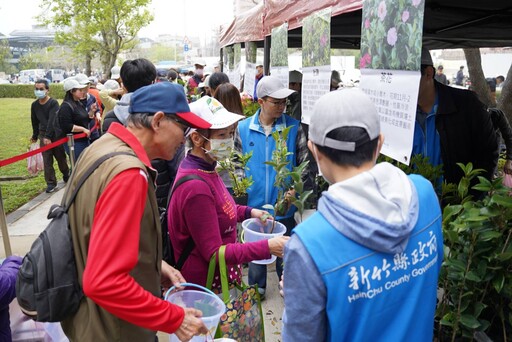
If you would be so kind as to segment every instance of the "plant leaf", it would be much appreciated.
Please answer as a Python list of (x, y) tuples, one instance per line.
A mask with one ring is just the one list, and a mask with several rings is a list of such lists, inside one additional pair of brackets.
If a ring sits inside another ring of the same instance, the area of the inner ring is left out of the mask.
[(476, 319), (473, 315), (467, 314), (463, 314), (460, 318), (460, 323), (465, 326), (471, 329), (477, 329), (479, 326), (480, 328), (480, 323), (477, 318)]

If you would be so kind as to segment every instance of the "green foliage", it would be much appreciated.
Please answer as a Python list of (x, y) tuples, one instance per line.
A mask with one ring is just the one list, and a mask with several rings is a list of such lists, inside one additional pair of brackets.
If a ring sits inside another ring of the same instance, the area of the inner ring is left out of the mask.
[[(312, 190), (304, 191), (303, 175), (305, 174), (309, 161), (303, 161), (300, 165), (293, 167), (290, 171), (289, 166), (290, 162), (289, 159), (294, 153), (288, 151), (286, 143), (289, 132), (293, 126), (289, 126), (281, 131), (276, 131), (272, 133), (272, 138), (274, 139), (276, 147), (272, 153), (272, 160), (264, 163), (272, 166), (276, 173), (274, 185), (278, 190), (278, 194), (276, 202), (273, 206), (269, 204), (275, 212), (275, 216), (281, 216), (285, 214), (291, 205), (295, 205), (301, 216), (305, 208), (305, 204), (308, 198), (312, 194)], [(286, 196), (289, 190), (295, 190), (296, 197)]]
[(255, 114), (260, 107), (259, 103), (258, 102), (254, 102), (252, 96), (249, 95), (245, 93), (243, 93), (241, 97), (243, 112), (243, 114), (247, 117), (249, 117)]
[(303, 51), (302, 53), (303, 67), (330, 65), (330, 23), (331, 15), (330, 8), (317, 12), (305, 18), (303, 22), (303, 28), (302, 43)]
[(45, 14), (40, 19), (46, 24), (51, 25), (57, 28), (56, 40), (72, 47), (77, 54), (84, 56), (92, 56), (98, 52), (102, 62), (104, 70), (109, 70), (115, 63), (119, 53), (133, 48), (137, 42), (136, 36), (140, 29), (152, 21), (153, 17), (145, 7), (149, 4), (151, 0), (99, 0), (92, 2), (88, 0), (43, 0), (42, 5)]
[[(30, 116), (30, 107), (33, 99), (6, 99), (0, 98), (0, 161), (27, 152), (30, 144), (30, 139), (32, 135), (32, 130)], [(23, 160), (6, 166), (0, 167), (0, 180), (3, 177), (20, 177), (24, 180), (10, 181), (0, 181), (3, 202), (6, 213), (10, 213), (18, 208), (40, 193), (44, 191), (46, 185), (42, 171), (36, 177), (30, 177), (27, 170), (27, 161)]]
[(271, 41), (272, 43), (272, 47), (270, 51), (270, 59), (272, 67), (284, 66), (288, 66), (288, 26), (286, 23), (276, 28), (272, 29), (272, 37)]
[(419, 70), (421, 50), (424, 4), (421, 0), (412, 0), (412, 3), (405, 1), (368, 0), (363, 8), (361, 43), (361, 51), (360, 68), (410, 70)]
[[(465, 165), (459, 164), (465, 175), (454, 189), (461, 202), (446, 206), (443, 213), (444, 261), (438, 285), (444, 290), (435, 315), (441, 324), (437, 328), (439, 337), (451, 335), (451, 340), (461, 337), (471, 339), (476, 331), (484, 331), (494, 340), (509, 340), (512, 336), (511, 304), (512, 292), (512, 252), (511, 237), (512, 199), (509, 189), (503, 186), (501, 178), (491, 181), (479, 176), (480, 170), (474, 170), (471, 164)], [(469, 185), (476, 176), (480, 182), (472, 188), (488, 193), (482, 200), (475, 200), (468, 195)], [(449, 326), (448, 333), (442, 333)]]
[(227, 171), (231, 180), (232, 188), (235, 197), (239, 197), (243, 196), (247, 194), (247, 190), (254, 182), (251, 176), (242, 178), (238, 177), (236, 173), (236, 169), (248, 170), (247, 164), (252, 156), (253, 152), (251, 151), (247, 153), (243, 154), (238, 151), (233, 150), (229, 158), (218, 162), (220, 170), (224, 170)]
[(257, 61), (257, 46), (256, 42), (246, 42), (245, 45), (246, 57), (246, 61), (250, 63), (256, 63)]
[(226, 69), (231, 71), (235, 69), (235, 62), (234, 45), (230, 45), (232, 46), (228, 46), (224, 47), (225, 55), (225, 59), (227, 62), (227, 64), (226, 61), (223, 63), (226, 65)]
[(13, 65), (12, 65), (8, 62), (12, 57), (12, 55), (7, 39), (0, 39), (0, 72), (5, 72), (6, 74), (10, 74), (15, 72), (16, 70)]
[[(413, 173), (420, 174), (431, 181), (438, 190), (441, 201), (445, 204), (443, 215), (444, 258), (439, 279), (439, 285), (442, 295), (436, 311), (436, 326), (437, 336), (440, 341), (447, 340), (472, 339), (476, 332), (483, 331), (495, 341), (511, 340), (512, 336), (512, 306), (511, 302), (512, 292), (512, 252), (511, 239), (512, 199), (510, 189), (503, 186), (501, 178), (491, 181), (479, 176), (483, 170), (473, 168), (472, 164), (458, 164), (463, 171), (464, 176), (457, 185), (444, 183), (439, 187), (439, 180), (442, 175), (442, 166), (433, 167), (428, 163), (428, 159), (421, 156), (412, 157), (410, 167), (393, 161), (386, 157), (381, 156), (379, 161), (388, 161), (399, 167), (407, 174)], [(469, 193), (470, 189), (478, 190), (487, 194), (482, 200), (475, 200)], [(477, 178), (478, 184), (471, 186)]]
[[(0, 98), (26, 98), (30, 99), (35, 100), (34, 89), (34, 84), (0, 84)], [(62, 84), (58, 83), (51, 83), (50, 86), (50, 91), (49, 95), (56, 99), (63, 99), (65, 94)], [(30, 112), (30, 107), (28, 109)]]
[[(172, 47), (160, 44), (154, 44), (148, 52), (147, 60), (148, 59), (154, 62), (173, 60), (182, 60), (182, 49), (179, 49), (174, 46)], [(143, 52), (142, 49), (141, 48), (141, 52)], [(148, 49), (143, 49), (144, 51)]]
[(234, 45), (234, 56), (233, 54), (234, 61), (234, 65), (233, 63), (234, 69), (236, 69), (238, 68), (241, 62), (241, 44), (239, 43), (235, 44)]

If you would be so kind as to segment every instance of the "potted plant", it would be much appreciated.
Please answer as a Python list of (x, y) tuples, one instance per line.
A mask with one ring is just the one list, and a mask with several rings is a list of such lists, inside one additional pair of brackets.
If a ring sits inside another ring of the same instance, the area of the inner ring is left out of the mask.
[(221, 171), (227, 172), (231, 181), (232, 189), (234, 198), (236, 203), (242, 205), (247, 205), (248, 200), (247, 189), (254, 183), (252, 176), (248, 177), (241, 177), (236, 171), (237, 169), (242, 170), (248, 170), (247, 164), (252, 156), (252, 151), (243, 154), (239, 151), (233, 150), (229, 158), (218, 162), (220, 172)]
[[(464, 170), (464, 176), (455, 189), (456, 193), (453, 197), (459, 199), (459, 203), (446, 205), (443, 212), (444, 260), (440, 275), (439, 284), (442, 293), (436, 313), (437, 321), (436, 331), (440, 340), (448, 340), (471, 339), (487, 335), (494, 341), (509, 341), (512, 335), (512, 229), (510, 221), (512, 217), (512, 199), (509, 188), (503, 186), (501, 177), (491, 181), (477, 175), (483, 170), (474, 170), (471, 163), (467, 165), (457, 164)], [(482, 191), (487, 194), (483, 199), (475, 200), (469, 193), (471, 180), (477, 176), (480, 181), (473, 189)]]
[[(288, 151), (286, 142), (291, 126), (279, 131), (272, 132), (272, 138), (274, 139), (276, 146), (272, 154), (272, 160), (264, 163), (273, 167), (276, 173), (274, 186), (278, 188), (278, 195), (275, 204), (268, 204), (262, 207), (274, 211), (274, 216), (282, 216), (288, 211), (291, 205), (295, 206), (301, 216), (304, 211), (308, 198), (313, 192), (312, 190), (304, 191), (304, 187), (303, 176), (306, 171), (309, 161), (304, 161), (299, 165), (292, 168), (292, 170), (288, 169), (289, 162), (288, 157), (294, 153)], [(291, 190), (295, 190), (295, 196), (289, 196), (288, 193)]]
[[(440, 193), (440, 199), (446, 205), (443, 210), (443, 227), (444, 256), (438, 283), (438, 303), (436, 311), (435, 335), (437, 341), (457, 341), (474, 339), (478, 341), (501, 341), (512, 340), (512, 204), (511, 189), (504, 186), (501, 177), (491, 181), (479, 175), (482, 170), (475, 170), (470, 162), (468, 165), (458, 164), (464, 174), (458, 184), (449, 184), (445, 182), (439, 187), (439, 178), (442, 174), (442, 166), (432, 167), (426, 158), (418, 156), (411, 160), (412, 167), (403, 170), (407, 173), (421, 174), (431, 181)], [(469, 194), (470, 188), (486, 193), (482, 199), (476, 199)], [(471, 187), (475, 179), (479, 179), (479, 183)]]

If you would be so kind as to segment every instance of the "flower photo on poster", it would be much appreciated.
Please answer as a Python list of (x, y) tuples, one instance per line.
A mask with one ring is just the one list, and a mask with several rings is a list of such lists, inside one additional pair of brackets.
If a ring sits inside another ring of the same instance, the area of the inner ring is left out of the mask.
[(270, 59), (272, 67), (279, 67), (288, 66), (288, 24), (286, 23), (276, 28), (273, 28), (271, 34), (271, 42)]
[(234, 45), (234, 69), (237, 70), (240, 68), (241, 58), (241, 44), (239, 43), (235, 44)]
[(411, 70), (416, 71), (420, 69), (420, 58), (421, 54), (424, 11), (424, 0), (364, 0), (363, 7), (361, 42), (361, 51), (360, 68), (399, 70)]
[(330, 65), (330, 33), (331, 9), (329, 8), (314, 13), (304, 19), (303, 25), (302, 44), (303, 48), (302, 55), (303, 67)]
[(228, 63), (228, 67), (227, 70), (234, 70), (235, 68), (235, 62), (234, 47), (232, 46), (226, 46), (225, 49), (227, 56)]
[(257, 43), (255, 42), (246, 42), (245, 44), (246, 60), (247, 62), (252, 63), (256, 63), (257, 57)]

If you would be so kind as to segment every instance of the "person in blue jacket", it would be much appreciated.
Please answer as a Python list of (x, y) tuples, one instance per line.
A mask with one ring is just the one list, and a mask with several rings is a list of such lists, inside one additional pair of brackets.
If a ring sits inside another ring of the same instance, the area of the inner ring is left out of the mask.
[(317, 212), (294, 229), (293, 234), (285, 248), (283, 281), (285, 306), (282, 336), (284, 341), (432, 341), (438, 277), (443, 255), (440, 205), (431, 183), (419, 175), (407, 175), (398, 168), (388, 163), (375, 163), (384, 139), (380, 132), (379, 115), (371, 100), (358, 88), (347, 88), (322, 96), (316, 103), (310, 123), (308, 147), (317, 160), (319, 171), (330, 185), (319, 200)]
[[(269, 204), (274, 205), (278, 195), (278, 188), (274, 185), (276, 173), (272, 166), (264, 163), (272, 159), (272, 154), (275, 149), (275, 142), (271, 135), (274, 131), (280, 131), (291, 126), (286, 142), (288, 151), (292, 153), (288, 157), (289, 163), (287, 167), (291, 170), (295, 166), (299, 165), (308, 158), (306, 143), (306, 138), (299, 121), (285, 114), (287, 97), (295, 92), (287, 88), (276, 76), (266, 76), (259, 81), (256, 89), (260, 109), (251, 117), (239, 122), (235, 135), (235, 149), (243, 153), (254, 152), (245, 170), (240, 170), (240, 176), (251, 176), (255, 183), (247, 189), (248, 197), (248, 205), (254, 208), (263, 209), (262, 205)], [(260, 295), (264, 296), (266, 290), (267, 266), (253, 263), (249, 263), (248, 281), (250, 285), (257, 284)], [(289, 236), (291, 231), (295, 226), (294, 213), (297, 209), (291, 205), (283, 216), (276, 216), (277, 220), (286, 226), (287, 230), (285, 235)], [(281, 278), (283, 266), (282, 259), (278, 258), (276, 263), (277, 278)], [(287, 196), (295, 196), (295, 191), (291, 189), (287, 192)], [(309, 190), (312, 186), (306, 178), (305, 188)], [(308, 169), (304, 174), (308, 175)]]

